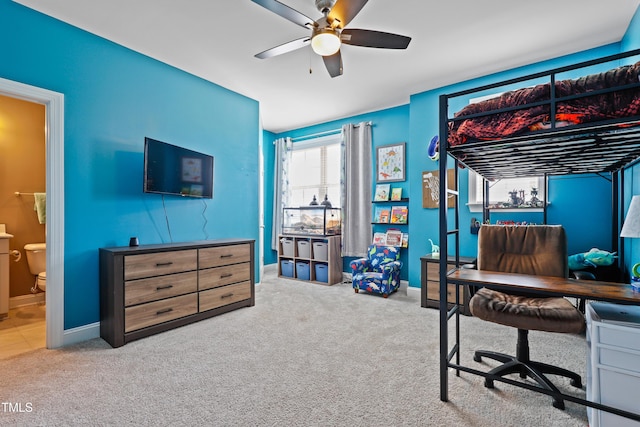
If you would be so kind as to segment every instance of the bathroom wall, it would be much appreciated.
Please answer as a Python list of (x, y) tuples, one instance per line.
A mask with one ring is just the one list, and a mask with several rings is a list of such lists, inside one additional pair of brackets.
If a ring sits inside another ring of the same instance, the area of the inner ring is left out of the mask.
[(26, 243), (45, 242), (45, 225), (39, 224), (34, 208), (34, 197), (29, 195), (15, 196), (16, 191), (29, 193), (45, 191), (45, 173), (46, 169), (45, 152), (45, 107), (42, 105), (0, 95), (0, 223), (6, 224), (7, 232), (15, 236), (10, 241), (10, 250), (18, 249), (22, 254), (22, 259), (18, 262), (12, 262), (16, 258), (10, 257), (10, 297), (31, 294), (30, 289), (34, 282), (34, 278), (30, 273), (23, 248)]

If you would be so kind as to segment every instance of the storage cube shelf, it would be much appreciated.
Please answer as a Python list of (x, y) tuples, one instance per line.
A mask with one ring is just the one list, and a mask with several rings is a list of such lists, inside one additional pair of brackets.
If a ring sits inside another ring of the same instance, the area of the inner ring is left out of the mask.
[(279, 239), (278, 258), (278, 276), (327, 285), (333, 285), (342, 281), (342, 260), (340, 246), (340, 236), (307, 237), (288, 235), (281, 235)]

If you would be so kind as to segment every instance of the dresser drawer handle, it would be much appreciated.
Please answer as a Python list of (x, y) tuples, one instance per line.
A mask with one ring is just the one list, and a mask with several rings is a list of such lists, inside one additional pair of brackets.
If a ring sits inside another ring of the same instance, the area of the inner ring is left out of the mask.
[(221, 295), (221, 299), (223, 299), (231, 297), (235, 294), (231, 293), (226, 293), (228, 294)]
[(234, 275), (231, 273), (227, 273), (229, 274), (224, 274), (219, 277), (221, 278), (226, 278), (231, 277)]
[(163, 263), (156, 263), (156, 267), (162, 267), (169, 266), (173, 264), (173, 262), (165, 262)]
[(169, 308), (161, 310), (160, 310), (156, 312), (156, 315), (159, 315), (167, 313), (173, 311), (173, 308)]
[(232, 254), (223, 254), (225, 255), (221, 255), (220, 258), (227, 258), (235, 256)]
[(173, 285), (168, 285), (164, 286), (159, 286), (155, 289), (159, 291), (160, 290), (168, 289), (173, 288)]

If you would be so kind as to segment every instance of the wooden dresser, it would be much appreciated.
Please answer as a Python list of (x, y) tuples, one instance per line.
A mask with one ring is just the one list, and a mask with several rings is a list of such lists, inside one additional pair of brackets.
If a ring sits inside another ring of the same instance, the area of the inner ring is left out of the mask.
[[(440, 290), (440, 284), (439, 267), (440, 257), (435, 258), (430, 254), (421, 257), (421, 307), (439, 308)], [(471, 315), (469, 308), (470, 293), (468, 287), (461, 287), (460, 289), (462, 308), (461, 313), (468, 316)], [(447, 305), (450, 309), (455, 300), (455, 285), (447, 285), (447, 301), (452, 304)], [(468, 265), (476, 263), (476, 258), (460, 257), (459, 259), (460, 265)], [(447, 263), (449, 270), (455, 267), (455, 257), (448, 257)]]
[(230, 239), (127, 247), (100, 248), (100, 333), (102, 338), (115, 348), (128, 342), (240, 308), (255, 305), (254, 240)]

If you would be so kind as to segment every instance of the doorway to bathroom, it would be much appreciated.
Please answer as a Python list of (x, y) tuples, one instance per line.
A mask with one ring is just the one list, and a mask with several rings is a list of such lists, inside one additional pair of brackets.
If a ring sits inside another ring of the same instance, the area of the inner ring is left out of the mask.
[[(45, 319), (46, 329), (46, 348), (56, 348), (64, 345), (64, 195), (64, 98), (62, 94), (12, 81), (0, 78), (0, 95), (44, 106), (45, 179), (46, 207), (46, 223), (44, 224), (47, 247), (46, 262), (46, 291), (45, 295), (46, 309)], [(32, 193), (31, 190), (16, 189), (15, 192), (23, 192)], [(12, 193), (12, 197), (30, 197), (30, 195), (19, 196)], [(0, 120), (0, 131), (3, 131), (3, 124)], [(5, 131), (9, 130), (4, 123)]]
[[(3, 175), (0, 181), (0, 229), (9, 230), (8, 239), (4, 238), (5, 246), (3, 264), (8, 271), (0, 276), (0, 317), (6, 317), (0, 325), (0, 359), (18, 355), (35, 349), (44, 348), (46, 343), (45, 300), (46, 279), (42, 279), (39, 287), (34, 278), (46, 275), (46, 239), (45, 230), (46, 214), (44, 204), (46, 183), (45, 178), (46, 169), (44, 123), (45, 105), (7, 96), (0, 95), (0, 169)], [(39, 211), (33, 211), (36, 205)]]

